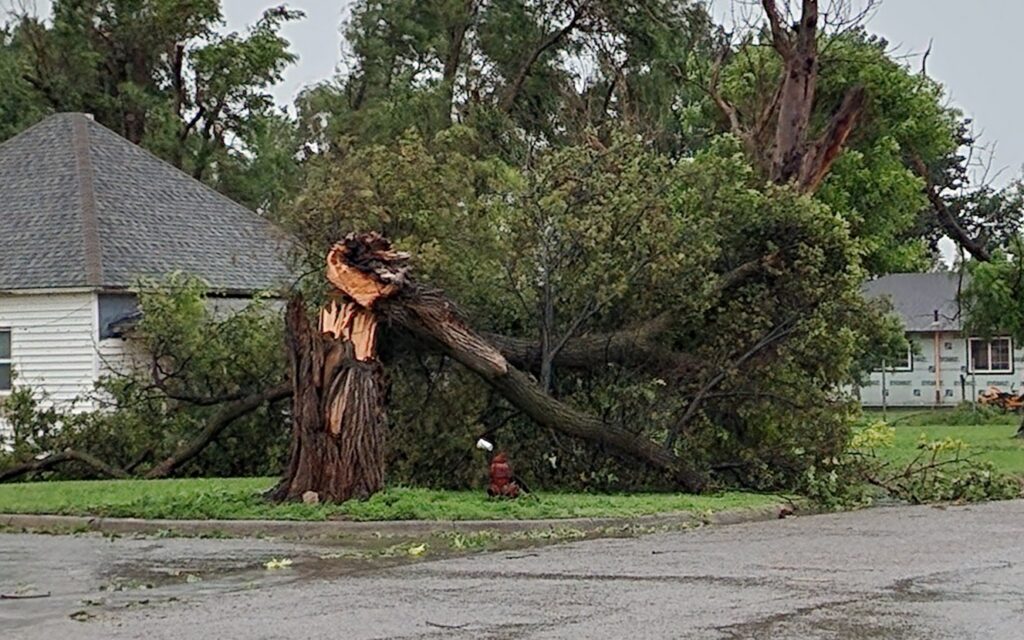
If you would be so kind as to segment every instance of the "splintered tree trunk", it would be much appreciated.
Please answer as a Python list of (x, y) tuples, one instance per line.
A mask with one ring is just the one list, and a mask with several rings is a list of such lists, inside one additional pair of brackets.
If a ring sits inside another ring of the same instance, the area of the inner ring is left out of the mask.
[[(333, 248), (328, 258), (327, 276), (339, 301), (321, 311), (319, 331), (312, 331), (301, 301), (293, 299), (287, 311), (294, 394), (292, 458), (284, 479), (271, 495), (278, 499), (298, 499), (311, 490), (322, 500), (338, 501), (367, 496), (384, 487), (384, 374), (376, 355), (376, 326), (381, 319), (418, 337), (423, 345), (447, 354), (476, 374), (537, 423), (628, 455), (666, 473), (686, 489), (696, 491), (703, 487), (706, 479), (669, 449), (623, 426), (574, 409), (547, 394), (532, 377), (513, 366), (499, 349), (469, 327), (442, 293), (418, 285), (408, 276), (408, 255), (391, 250), (388, 240), (376, 234), (350, 235)], [(617, 350), (629, 349), (629, 344), (639, 344), (634, 337), (618, 341)], [(504, 345), (516, 352), (518, 344)]]
[(376, 353), (377, 316), (372, 308), (375, 302), (394, 293), (398, 288), (370, 277), (350, 265), (359, 261), (401, 260), (403, 255), (388, 250), (388, 245), (343, 243), (333, 247), (328, 259), (327, 275), (337, 299), (321, 310), (318, 330), (311, 328), (302, 299), (294, 298), (288, 305), (287, 324), (293, 393), (293, 433), (290, 462), (282, 481), (271, 496), (279, 500), (298, 500), (313, 491), (321, 501), (337, 502), (368, 497), (384, 487), (386, 417), (384, 405), (385, 375)]
[(282, 500), (301, 499), (305, 493), (312, 491), (323, 501), (340, 502), (353, 498), (365, 498), (382, 489), (384, 484), (385, 458), (385, 414), (383, 402), (384, 374), (381, 364), (376, 359), (358, 360), (354, 342), (328, 332), (312, 330), (303, 302), (297, 298), (288, 303), (287, 326), (293, 385), (293, 432), (290, 461), (285, 478), (275, 491), (275, 498)]

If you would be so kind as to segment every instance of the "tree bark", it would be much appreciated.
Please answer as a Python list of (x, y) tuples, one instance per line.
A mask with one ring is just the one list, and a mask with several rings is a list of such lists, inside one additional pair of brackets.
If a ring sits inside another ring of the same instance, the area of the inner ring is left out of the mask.
[(774, 47), (782, 59), (784, 67), (780, 93), (778, 118), (772, 163), (771, 180), (780, 183), (786, 183), (797, 177), (800, 171), (805, 150), (805, 141), (815, 98), (818, 64), (817, 34), (818, 0), (803, 0), (801, 18), (791, 31), (784, 27), (774, 0), (763, 0), (763, 5), (768, 16)]
[[(389, 242), (377, 234), (350, 235), (328, 252), (326, 277), (333, 287), (334, 301), (321, 310), (318, 330), (311, 328), (302, 299), (296, 296), (289, 303), (286, 317), (293, 392), (293, 432), (290, 461), (283, 480), (270, 494), (276, 500), (297, 500), (308, 492), (315, 492), (321, 501), (341, 502), (354, 498), (365, 498), (384, 488), (385, 466), (385, 375), (376, 353), (377, 304), (398, 292), (404, 277), (407, 255), (392, 251)], [(393, 282), (381, 277), (373, 270), (384, 263), (394, 270), (386, 274)]]
[(359, 361), (352, 341), (312, 329), (302, 299), (294, 298), (289, 303), (287, 313), (288, 345), (293, 385), (292, 438), (290, 461), (283, 480), (271, 494), (276, 500), (298, 500), (307, 492), (315, 492), (322, 501), (341, 502), (354, 498), (365, 498), (384, 488), (385, 444), (384, 377), (382, 366), (376, 359)]

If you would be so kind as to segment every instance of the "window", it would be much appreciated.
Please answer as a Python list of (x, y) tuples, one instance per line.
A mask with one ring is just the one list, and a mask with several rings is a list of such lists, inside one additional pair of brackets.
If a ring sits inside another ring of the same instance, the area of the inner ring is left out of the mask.
[(12, 376), (11, 343), (11, 329), (0, 329), (0, 392), (10, 391), (12, 387)]
[(974, 373), (1012, 373), (1012, 358), (1013, 350), (1010, 338), (1002, 337), (989, 340), (974, 338), (969, 338), (969, 372)]
[(882, 364), (874, 370), (876, 371), (882, 371), (883, 369), (888, 372), (908, 372), (913, 371), (913, 352), (909, 346), (902, 359), (894, 360), (883, 360)]

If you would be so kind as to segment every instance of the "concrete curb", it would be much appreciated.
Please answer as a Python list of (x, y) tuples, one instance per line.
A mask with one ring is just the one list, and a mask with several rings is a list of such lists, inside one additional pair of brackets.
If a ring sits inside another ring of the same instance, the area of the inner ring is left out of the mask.
[(300, 539), (332, 537), (337, 538), (375, 536), (423, 536), (447, 532), (471, 533), (489, 531), (505, 534), (566, 529), (594, 532), (624, 529), (686, 528), (706, 524), (722, 525), (773, 520), (785, 517), (804, 510), (790, 502), (763, 507), (734, 509), (708, 514), (683, 512), (634, 517), (578, 518), (536, 520), (398, 521), (341, 521), (219, 520), (189, 520), (114, 518), (56, 515), (16, 514), (0, 514), (0, 529), (58, 533), (90, 531), (113, 534), (151, 534), (168, 533), (184, 536), (278, 537)]

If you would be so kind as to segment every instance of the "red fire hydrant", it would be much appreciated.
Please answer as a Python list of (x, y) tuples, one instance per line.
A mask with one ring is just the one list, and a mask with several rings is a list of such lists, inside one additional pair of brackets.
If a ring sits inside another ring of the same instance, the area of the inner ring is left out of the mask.
[(490, 465), (490, 483), (488, 489), (488, 495), (492, 497), (501, 497), (514, 498), (519, 495), (520, 489), (514, 477), (505, 453), (499, 452), (493, 458)]

